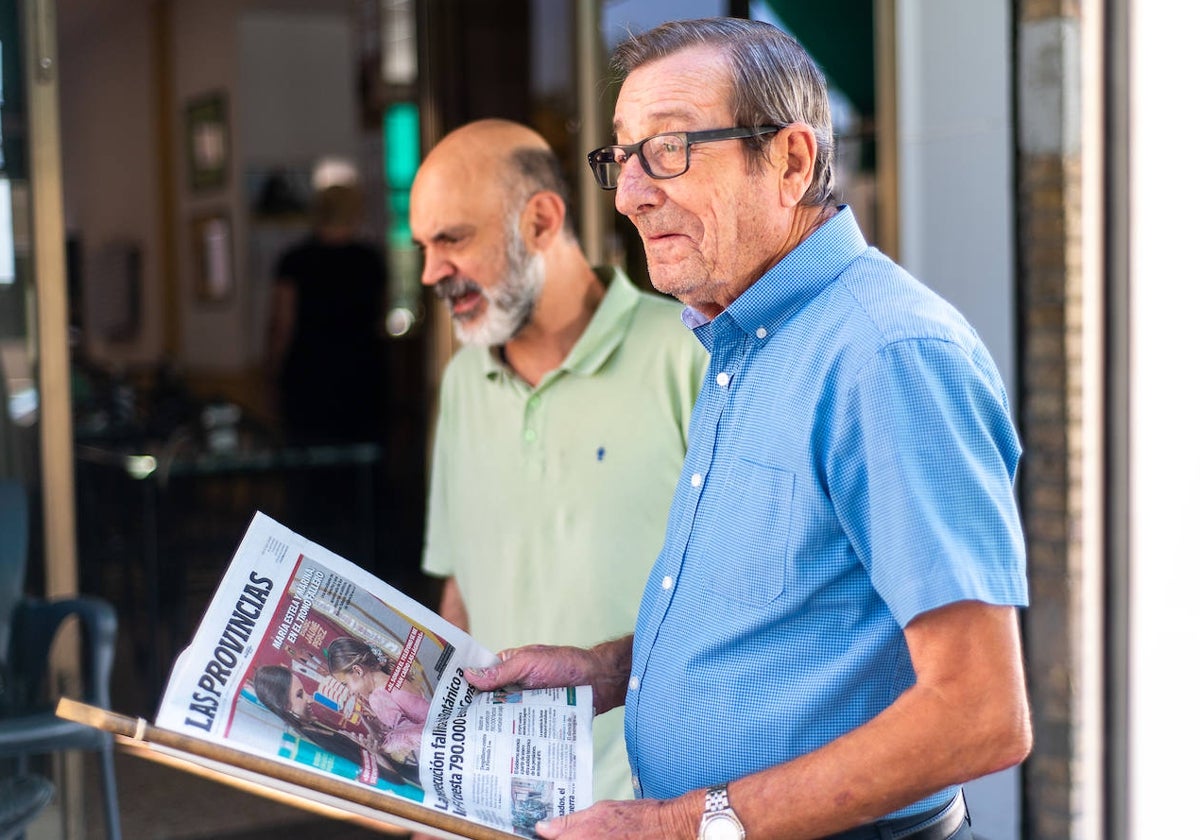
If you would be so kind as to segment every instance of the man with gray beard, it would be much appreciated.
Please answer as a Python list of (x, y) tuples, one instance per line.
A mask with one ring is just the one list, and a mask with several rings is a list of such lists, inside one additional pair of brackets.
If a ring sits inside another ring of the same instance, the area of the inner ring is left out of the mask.
[[(414, 238), (425, 254), (422, 281), (447, 303), (462, 347), (449, 362), (441, 384), (423, 562), (425, 572), (446, 579), (439, 612), (495, 651), (552, 637), (587, 646), (631, 633), (636, 619), (636, 597), (661, 545), (669, 503), (683, 463), (690, 413), (708, 358), (680, 322), (681, 306), (673, 300), (637, 290), (620, 269), (590, 267), (576, 238), (557, 161), (545, 140), (524, 125), (487, 119), (454, 130), (428, 154), (414, 181), (410, 213)], [(595, 720), (595, 799), (631, 798), (632, 786), (619, 713)]]

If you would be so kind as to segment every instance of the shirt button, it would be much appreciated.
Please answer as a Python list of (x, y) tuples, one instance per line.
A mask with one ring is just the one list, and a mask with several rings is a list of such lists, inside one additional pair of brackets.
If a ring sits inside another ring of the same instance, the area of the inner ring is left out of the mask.
[(673, 585), (673, 581), (672, 577), (668, 575), (663, 578), (661, 585), (663, 590), (669, 590)]
[(533, 442), (536, 438), (536, 432), (532, 429), (526, 429), (524, 433), (524, 438), (526, 442)]
[(529, 399), (529, 407), (535, 409), (539, 407), (541, 402), (540, 397), (534, 396)]
[(635, 676), (631, 676), (629, 683), (629, 688), (633, 691), (637, 691), (640, 685), (639, 677)]
[(722, 371), (717, 375), (716, 380), (718, 385), (723, 388), (727, 387), (730, 381), (730, 375), (726, 372)]
[(694, 473), (691, 477), (691, 485), (694, 487), (699, 487), (702, 482), (702, 477), (700, 473)]
[(765, 327), (760, 327), (756, 331), (756, 336), (760, 339), (764, 339), (767, 335), (767, 331)]

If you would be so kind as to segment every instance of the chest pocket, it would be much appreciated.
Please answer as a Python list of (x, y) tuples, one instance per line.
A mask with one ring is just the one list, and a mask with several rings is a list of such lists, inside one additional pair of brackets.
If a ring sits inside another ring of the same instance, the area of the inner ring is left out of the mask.
[(716, 564), (723, 592), (731, 599), (752, 606), (766, 605), (782, 593), (790, 560), (789, 545), (795, 479), (791, 472), (740, 459), (720, 496), (732, 505), (721, 513), (721, 523), (713, 529), (709, 559)]

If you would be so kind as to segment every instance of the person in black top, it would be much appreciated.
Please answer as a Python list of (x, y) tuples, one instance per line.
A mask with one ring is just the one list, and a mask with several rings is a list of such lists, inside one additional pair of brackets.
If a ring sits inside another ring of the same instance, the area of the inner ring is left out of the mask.
[(303, 445), (332, 443), (379, 442), (384, 418), (385, 372), (384, 324), (386, 309), (387, 269), (381, 250), (357, 235), (363, 205), (359, 190), (353, 185), (341, 184), (324, 188), (314, 198), (314, 231), (283, 254), (275, 269), (267, 352), (268, 373), (277, 389), (277, 406), (286, 442)]

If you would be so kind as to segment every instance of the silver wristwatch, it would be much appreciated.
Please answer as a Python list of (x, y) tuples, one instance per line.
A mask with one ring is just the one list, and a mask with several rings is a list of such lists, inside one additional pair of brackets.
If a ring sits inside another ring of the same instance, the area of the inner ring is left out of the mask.
[(709, 787), (706, 793), (705, 810), (701, 818), (698, 834), (698, 840), (745, 840), (745, 830), (740, 820), (730, 805), (726, 784)]

